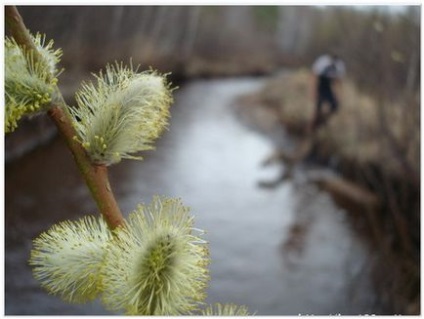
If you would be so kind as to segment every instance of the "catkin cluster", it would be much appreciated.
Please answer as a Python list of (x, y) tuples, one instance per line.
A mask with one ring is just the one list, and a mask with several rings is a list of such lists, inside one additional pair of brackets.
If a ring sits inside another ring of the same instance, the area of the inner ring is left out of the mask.
[(210, 260), (208, 244), (203, 238), (204, 232), (194, 227), (194, 218), (189, 212), (189, 208), (183, 205), (181, 200), (156, 196), (150, 205), (140, 205), (130, 215), (123, 226), (111, 232), (102, 218), (87, 216), (75, 222), (66, 221), (54, 226), (35, 239), (29, 263), (33, 268), (34, 276), (46, 290), (69, 302), (81, 303), (100, 298), (105, 307), (112, 311), (123, 311), (129, 315), (174, 315), (189, 314), (243, 316), (249, 315), (247, 307), (230, 304), (215, 304), (200, 310), (206, 297), (205, 290), (210, 279), (208, 267)]
[(183, 205), (179, 199), (155, 197), (149, 206), (141, 205), (130, 215), (124, 226), (111, 232), (102, 218), (86, 217), (74, 222), (66, 221), (54, 226), (34, 240), (34, 247), (31, 253), (30, 264), (33, 268), (34, 277), (51, 293), (61, 296), (65, 300), (71, 302), (85, 302), (100, 297), (106, 308), (115, 311), (123, 311), (127, 314), (152, 315), (175, 315), (189, 313), (197, 308), (205, 297), (205, 289), (209, 281), (209, 254), (207, 242), (202, 237), (203, 232), (193, 228), (193, 218), (189, 213), (189, 209)]

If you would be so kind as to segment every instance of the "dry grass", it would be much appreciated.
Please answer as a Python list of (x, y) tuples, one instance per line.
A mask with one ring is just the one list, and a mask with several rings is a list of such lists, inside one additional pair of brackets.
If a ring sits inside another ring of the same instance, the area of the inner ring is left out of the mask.
[[(400, 174), (401, 170), (398, 159), (393, 154), (391, 147), (381, 130), (379, 107), (372, 98), (360, 92), (350, 80), (346, 80), (343, 84), (339, 110), (318, 132), (318, 142), (329, 156), (336, 156), (342, 160), (346, 160), (360, 164), (376, 164), (395, 174)], [(282, 74), (272, 79), (258, 94), (258, 99), (261, 104), (273, 108), (279, 115), (281, 121), (291, 133), (302, 135), (306, 132), (308, 127), (314, 116), (315, 108), (311, 92), (311, 76), (308, 70), (300, 70), (296, 72)], [(419, 123), (411, 131), (411, 111), (405, 112), (405, 106), (393, 104), (385, 105), (387, 121), (390, 125), (390, 130), (400, 144), (405, 144), (404, 141), (408, 141), (408, 147), (404, 151), (409, 162), (418, 172), (419, 166)]]

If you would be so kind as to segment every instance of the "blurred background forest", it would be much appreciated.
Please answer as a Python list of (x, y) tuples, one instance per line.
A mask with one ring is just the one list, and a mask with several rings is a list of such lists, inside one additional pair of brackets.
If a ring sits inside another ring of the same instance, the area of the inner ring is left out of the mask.
[[(90, 72), (97, 72), (110, 62), (132, 60), (134, 65), (141, 65), (140, 69), (153, 68), (165, 73), (172, 72), (170, 79), (183, 90), (195, 81), (207, 81), (211, 79), (258, 78), (263, 85), (245, 91), (237, 101), (243, 105), (235, 112), (243, 117), (250, 117), (250, 123), (264, 133), (257, 121), (267, 119), (301, 141), (305, 139), (305, 128), (313, 113), (314, 105), (310, 97), (310, 67), (318, 55), (335, 50), (346, 63), (347, 71), (340, 111), (317, 135), (317, 139), (301, 159), (284, 162), (285, 168), (306, 161), (329, 168), (343, 178), (342, 186), (333, 181), (320, 180), (318, 184), (332, 195), (335, 202), (348, 210), (352, 225), (366, 238), (372, 253), (369, 262), (377, 297), (370, 309), (382, 314), (420, 314), (420, 52), (421, 6), (259, 6), (18, 6), (19, 10), (28, 28), (43, 33), (65, 52), (61, 63), (65, 70), (58, 80), (67, 102), (73, 104), (73, 94), (82, 80), (90, 79)], [(14, 135), (6, 138), (6, 175), (12, 180), (15, 165), (31, 150), (55, 136), (55, 130), (44, 117), (26, 121)], [(289, 237), (304, 234), (305, 221), (288, 226)], [(12, 191), (8, 192), (6, 183), (6, 212), (13, 209)], [(10, 314), (26, 313), (10, 306)], [(12, 282), (9, 286), (10, 297), (14, 292)], [(347, 312), (357, 314), (359, 310), (350, 308)], [(12, 218), (8, 225), (15, 225)]]
[(25, 7), (19, 8), (29, 28), (45, 33), (57, 43), (64, 51), (63, 65), (67, 71), (83, 72), (96, 71), (110, 61), (131, 59), (145, 67), (151, 66), (184, 77), (270, 74), (282, 67), (292, 67), (309, 66), (318, 55), (335, 49), (348, 63), (349, 74), (361, 88), (373, 92), (382, 86), (381, 79), (387, 79), (384, 85), (386, 95), (399, 94), (404, 88), (410, 91), (419, 88), (420, 7), (415, 6), (396, 8), (383, 6), (363, 7), (259, 6), (188, 6), (110, 7), (47, 6), (43, 7)]

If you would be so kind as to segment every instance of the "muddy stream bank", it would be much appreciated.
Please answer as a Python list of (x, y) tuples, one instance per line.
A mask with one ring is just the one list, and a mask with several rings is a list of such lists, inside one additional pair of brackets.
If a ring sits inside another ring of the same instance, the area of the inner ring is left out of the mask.
[[(274, 150), (275, 142), (257, 133), (241, 122), (234, 112), (233, 102), (241, 95), (260, 88), (264, 81), (256, 78), (200, 80), (189, 82), (176, 92), (170, 128), (158, 142), (156, 151), (146, 152), (144, 161), (125, 161), (111, 169), (111, 182), (123, 211), (127, 214), (140, 202), (149, 203), (154, 194), (180, 197), (196, 217), (196, 227), (206, 230), (211, 252), (211, 282), (208, 292), (207, 303), (230, 302), (245, 305), (258, 315), (339, 314), (369, 314), (380, 312), (376, 307), (376, 296), (371, 284), (369, 264), (371, 256), (362, 240), (357, 237), (348, 220), (346, 211), (336, 205), (330, 196), (302, 178), (294, 178), (273, 189), (258, 188), (258, 181), (275, 177), (280, 168), (276, 167), (261, 168), (260, 163)], [(53, 296), (47, 295), (33, 278), (27, 262), (33, 238), (56, 222), (68, 219), (75, 219), (87, 213), (95, 214), (95, 207), (62, 141), (56, 138), (53, 142), (18, 160), (6, 165), (5, 172), (5, 255), (6, 315), (34, 314), (108, 314), (98, 302), (85, 305), (70, 305)], [(282, 134), (281, 143), (289, 143)]]

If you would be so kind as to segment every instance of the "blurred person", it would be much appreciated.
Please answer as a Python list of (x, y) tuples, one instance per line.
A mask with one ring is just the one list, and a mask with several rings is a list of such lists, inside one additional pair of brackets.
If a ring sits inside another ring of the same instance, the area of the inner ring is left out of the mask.
[[(345, 74), (345, 65), (341, 58), (334, 51), (333, 53), (321, 55), (315, 61), (312, 66), (312, 74), (313, 72), (312, 85), (313, 95), (316, 107), (315, 115), (312, 124), (312, 129), (315, 129), (324, 124), (328, 118), (338, 110), (341, 92), (341, 81)], [(324, 116), (323, 109), (323, 104), (328, 104), (330, 108), (328, 115)]]

